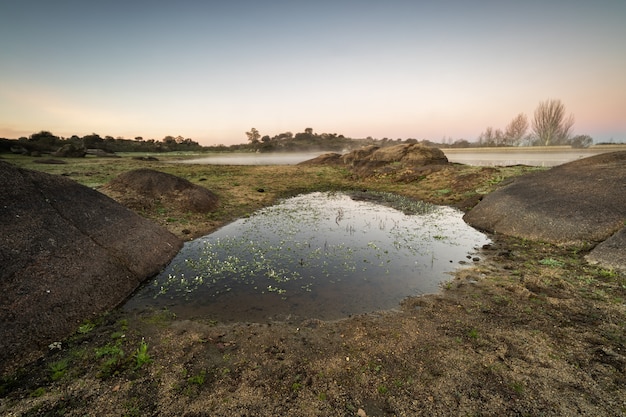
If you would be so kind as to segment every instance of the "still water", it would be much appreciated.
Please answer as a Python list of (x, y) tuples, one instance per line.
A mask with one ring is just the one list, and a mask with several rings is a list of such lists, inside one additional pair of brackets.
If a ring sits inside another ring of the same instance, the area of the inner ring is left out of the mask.
[(209, 235), (187, 243), (167, 268), (150, 283), (140, 290), (125, 306), (126, 310), (167, 307), (181, 318), (204, 318), (226, 322), (235, 321), (263, 322), (269, 320), (301, 319), (314, 318), (327, 320), (378, 310), (395, 308), (407, 296), (438, 292), (442, 283), (452, 278), (451, 274), (483, 245), (489, 242), (487, 237), (464, 223), (461, 212), (448, 207), (435, 206), (384, 193), (364, 193), (349, 195), (341, 193), (312, 193), (288, 199), (279, 204), (259, 211), (250, 217), (236, 221)]
[(529, 147), (495, 148), (449, 149), (442, 149), (447, 158), (451, 162), (477, 166), (505, 166), (522, 165), (546, 167), (551, 167), (563, 164), (569, 162), (614, 150), (611, 148), (597, 149), (599, 148), (579, 149), (564, 146), (562, 147)]

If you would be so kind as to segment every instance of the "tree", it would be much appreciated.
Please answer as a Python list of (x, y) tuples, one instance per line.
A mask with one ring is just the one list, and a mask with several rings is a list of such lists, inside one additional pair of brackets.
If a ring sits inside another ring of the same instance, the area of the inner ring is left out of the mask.
[(503, 133), (499, 128), (494, 131), (493, 127), (490, 126), (486, 128), (485, 132), (481, 133), (478, 139), (479, 145), (489, 147), (502, 146), (504, 143), (504, 135)]
[(591, 136), (587, 135), (578, 135), (573, 137), (570, 141), (571, 146), (574, 148), (587, 148), (593, 144), (593, 140)]
[(48, 131), (40, 131), (40, 132), (32, 134), (29, 139), (32, 142), (36, 143), (41, 146), (47, 148), (52, 148), (58, 144), (60, 138)]
[(259, 132), (256, 128), (252, 128), (249, 132), (246, 132), (246, 136), (247, 136), (249, 141), (253, 144), (254, 144), (258, 143), (261, 136)]
[(544, 102), (540, 102), (534, 113), (532, 128), (536, 142), (544, 146), (566, 144), (569, 140), (571, 129), (574, 123), (574, 119), (572, 115), (565, 117), (565, 105), (559, 100), (550, 99)]
[(526, 133), (528, 129), (529, 125), (527, 117), (524, 113), (520, 113), (506, 126), (504, 134), (504, 139), (505, 145), (510, 146), (519, 146), (522, 142), (525, 137)]
[(162, 139), (163, 144), (174, 147), (177, 143), (175, 138), (173, 136), (169, 135), (165, 137)]
[(104, 141), (98, 134), (94, 133), (90, 135), (83, 136), (82, 140), (84, 148), (90, 149), (91, 148), (99, 148)]

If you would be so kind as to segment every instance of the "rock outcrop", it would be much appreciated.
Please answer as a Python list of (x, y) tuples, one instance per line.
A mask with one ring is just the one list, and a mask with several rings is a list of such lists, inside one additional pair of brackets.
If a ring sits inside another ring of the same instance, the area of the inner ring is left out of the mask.
[(206, 213), (217, 208), (219, 201), (217, 196), (208, 189), (194, 184), (185, 179), (166, 173), (150, 169), (138, 169), (121, 174), (102, 188), (104, 192), (112, 196), (126, 206), (135, 209), (144, 209), (151, 208), (155, 204), (162, 204), (167, 207), (171, 207), (183, 211), (189, 211), (199, 213)]
[(78, 158), (83, 157), (88, 153), (84, 148), (70, 143), (64, 145), (51, 155), (58, 157), (65, 157)]
[(626, 268), (626, 264), (617, 261), (626, 257), (623, 234), (626, 223), (626, 151), (602, 154), (561, 165), (548, 170), (518, 177), (510, 184), (488, 195), (464, 217), (466, 222), (476, 228), (490, 232), (565, 245), (598, 245), (587, 258), (610, 267)]
[(122, 302), (145, 280), (156, 274), (172, 259), (182, 246), (182, 242), (168, 231), (138, 215), (97, 191), (81, 185), (67, 178), (19, 168), (0, 160), (0, 315), (0, 375), (38, 357), (54, 342), (71, 335), (83, 321), (114, 308)]
[(332, 153), (324, 154), (311, 160), (303, 162), (304, 165), (343, 165), (349, 167), (356, 174), (363, 177), (381, 174), (397, 173), (403, 171), (404, 176), (412, 174), (406, 171), (423, 171), (425, 166), (431, 169), (447, 165), (449, 160), (439, 148), (429, 147), (419, 144), (402, 144), (382, 147), (372, 145), (360, 148), (343, 155)]

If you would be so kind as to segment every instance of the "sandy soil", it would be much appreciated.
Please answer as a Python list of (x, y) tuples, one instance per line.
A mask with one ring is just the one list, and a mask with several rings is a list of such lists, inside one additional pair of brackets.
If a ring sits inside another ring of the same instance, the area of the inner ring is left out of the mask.
[[(111, 415), (140, 416), (450, 416), (503, 416), (626, 415), (626, 276), (585, 264), (583, 258), (588, 248), (565, 249), (551, 245), (495, 236), (494, 244), (484, 249), (480, 260), (462, 271), (436, 295), (408, 298), (395, 310), (356, 316), (333, 322), (320, 321), (225, 324), (209, 320), (184, 321), (165, 310), (132, 315), (116, 311), (85, 323), (73, 337), (52, 348), (48, 356), (1, 381), (0, 414), (10, 416), (57, 416)], [(285, 195), (316, 189), (363, 187), (397, 192), (432, 202), (465, 206), (524, 171), (520, 168), (474, 168), (457, 166), (404, 182), (396, 178), (370, 178), (365, 182), (351, 178), (349, 173), (329, 168), (268, 167), (183, 168), (154, 164), (155, 168), (182, 175), (217, 192), (224, 204), (220, 213), (199, 217), (162, 208), (145, 214), (182, 236), (194, 237)], [(86, 166), (93, 174), (83, 178), (84, 169), (66, 167), (78, 180), (100, 178), (100, 183), (134, 165), (122, 166)]]

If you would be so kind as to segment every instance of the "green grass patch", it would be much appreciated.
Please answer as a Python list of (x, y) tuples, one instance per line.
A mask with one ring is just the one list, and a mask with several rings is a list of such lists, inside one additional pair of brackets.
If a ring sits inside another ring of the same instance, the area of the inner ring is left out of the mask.
[(52, 381), (57, 381), (65, 377), (67, 373), (69, 365), (69, 359), (65, 358), (58, 361), (54, 362), (49, 365), (49, 369), (50, 377)]
[(152, 362), (152, 358), (150, 356), (148, 352), (148, 345), (142, 337), (141, 342), (134, 355), (135, 359), (135, 369), (138, 369), (147, 364)]

